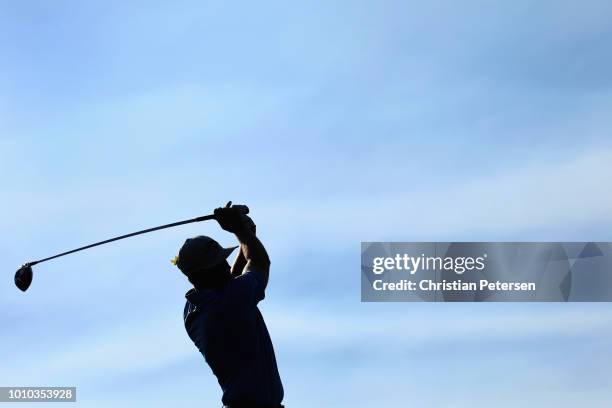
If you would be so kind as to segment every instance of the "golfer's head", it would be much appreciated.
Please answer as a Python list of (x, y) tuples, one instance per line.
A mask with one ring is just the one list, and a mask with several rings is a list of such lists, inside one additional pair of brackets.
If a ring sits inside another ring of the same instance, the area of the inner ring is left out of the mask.
[(230, 275), (230, 267), (227, 258), (236, 247), (224, 248), (215, 240), (206, 236), (199, 236), (187, 239), (181, 248), (175, 262), (176, 266), (185, 274), (191, 283), (198, 287), (212, 287), (217, 286), (224, 281)]

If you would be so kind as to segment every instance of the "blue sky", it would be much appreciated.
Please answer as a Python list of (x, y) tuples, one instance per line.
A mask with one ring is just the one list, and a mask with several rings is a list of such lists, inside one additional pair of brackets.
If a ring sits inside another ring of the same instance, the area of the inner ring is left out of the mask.
[(427, 407), (605, 406), (612, 390), (609, 369), (612, 359), (612, 308), (605, 304), (360, 304), (359, 245), (361, 241), (530, 240), (611, 240), (612, 215), (610, 118), (612, 111), (612, 2), (601, 1), (486, 2), (482, 1), (374, 2), (136, 2), (2, 1), (0, 5), (0, 177), (3, 191), (0, 246), (6, 276), (0, 284), (0, 385), (76, 385), (81, 407), (134, 406), (217, 406), (220, 394), (216, 381), (183, 330), (181, 315), (188, 284), (169, 262), (186, 237), (207, 233), (228, 246), (234, 240), (213, 224), (192, 225), (135, 238), (38, 266), (29, 292), (20, 294), (11, 281), (20, 263), (121, 233), (203, 214), (228, 200), (248, 204), (273, 261), (271, 284), (261, 307), (274, 341), (289, 407), (371, 407), (385, 405)]

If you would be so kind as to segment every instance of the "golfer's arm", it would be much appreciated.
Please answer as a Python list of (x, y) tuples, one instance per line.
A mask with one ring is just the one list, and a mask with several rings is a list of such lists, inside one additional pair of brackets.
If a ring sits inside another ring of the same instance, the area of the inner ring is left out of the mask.
[(239, 276), (242, 274), (245, 267), (247, 263), (246, 257), (245, 257), (241, 246), (239, 250), (239, 252), (232, 266), (231, 271), (232, 276), (235, 277)]
[(244, 231), (237, 232), (236, 235), (240, 243), (241, 248), (241, 252), (246, 260), (247, 264), (263, 274), (265, 286), (267, 284), (269, 276), (270, 260), (266, 250), (260, 240), (256, 237), (254, 233), (248, 230), (242, 230)]

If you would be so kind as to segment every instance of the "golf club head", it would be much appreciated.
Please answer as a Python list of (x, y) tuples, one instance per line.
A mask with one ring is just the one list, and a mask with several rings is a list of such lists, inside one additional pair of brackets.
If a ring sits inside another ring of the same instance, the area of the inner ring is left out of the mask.
[(29, 287), (32, 281), (33, 275), (32, 269), (30, 265), (25, 264), (16, 271), (15, 278), (14, 277), (15, 284), (21, 291), (25, 292)]

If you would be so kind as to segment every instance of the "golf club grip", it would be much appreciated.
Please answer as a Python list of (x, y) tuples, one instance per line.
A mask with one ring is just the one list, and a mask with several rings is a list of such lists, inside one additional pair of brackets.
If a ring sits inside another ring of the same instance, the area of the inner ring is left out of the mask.
[(245, 215), (249, 213), (249, 209), (248, 206), (244, 205), (234, 205), (231, 207), (237, 209), (239, 213)]
[(215, 216), (211, 214), (212, 215), (208, 215), (186, 220), (151, 228), (127, 234), (112, 238), (92, 244), (78, 248), (65, 252), (46, 258), (32, 262), (29, 262), (28, 265), (32, 266), (38, 263), (44, 262), (52, 259), (73, 253), (108, 243), (127, 238), (142, 234), (159, 230), (173, 227), (190, 223), (203, 221), (208, 220), (215, 219)]

